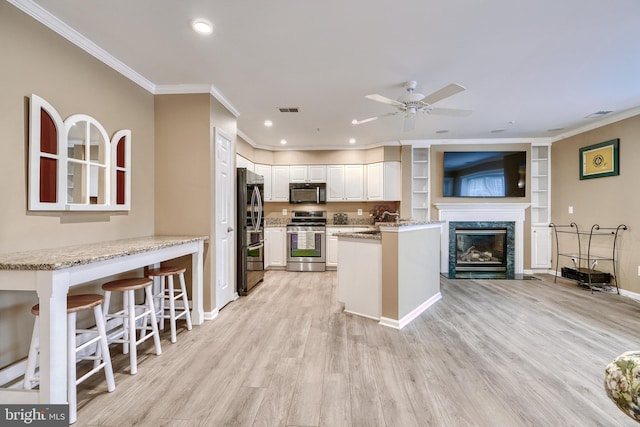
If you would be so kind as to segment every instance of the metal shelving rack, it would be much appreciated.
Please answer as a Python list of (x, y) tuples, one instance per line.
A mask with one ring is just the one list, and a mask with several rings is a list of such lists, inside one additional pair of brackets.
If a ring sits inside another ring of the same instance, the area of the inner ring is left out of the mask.
[[(592, 225), (590, 231), (581, 231), (576, 223), (573, 222), (568, 225), (557, 225), (551, 222), (549, 225), (553, 230), (556, 249), (556, 258), (554, 284), (558, 276), (559, 260), (561, 256), (571, 258), (575, 269), (578, 274), (584, 273), (588, 280), (575, 279), (581, 284), (588, 286), (593, 293), (594, 285), (603, 284), (603, 282), (598, 282), (596, 278), (601, 276), (601, 272), (595, 270), (595, 266), (601, 261), (611, 262), (613, 271), (612, 278), (617, 294), (619, 294), (616, 266), (616, 246), (620, 231), (629, 229), (626, 225), (621, 224), (616, 227), (602, 227), (597, 224)], [(611, 257), (592, 255), (592, 245), (593, 239), (598, 236), (608, 236), (613, 238)], [(560, 252), (558, 235), (563, 233), (572, 234), (576, 236), (578, 253), (564, 253)], [(582, 249), (581, 236), (588, 239), (586, 250), (586, 255)]]

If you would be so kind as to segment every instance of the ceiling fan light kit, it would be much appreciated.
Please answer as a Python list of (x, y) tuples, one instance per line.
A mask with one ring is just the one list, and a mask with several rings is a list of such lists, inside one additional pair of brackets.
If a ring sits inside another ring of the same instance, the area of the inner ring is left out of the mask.
[(404, 112), (404, 122), (403, 131), (411, 131), (415, 125), (415, 117), (418, 112), (430, 114), (430, 113), (454, 116), (468, 116), (472, 112), (469, 110), (465, 110), (446, 108), (433, 108), (432, 104), (454, 95), (465, 90), (465, 87), (456, 83), (452, 83), (426, 96), (418, 92), (414, 92), (417, 86), (417, 81), (409, 81), (404, 84), (406, 93), (402, 95), (396, 100), (391, 99), (378, 94), (367, 95), (365, 98), (378, 102), (394, 106), (398, 111), (378, 116), (358, 120), (354, 119), (352, 123), (357, 125), (373, 121), (379, 118), (396, 114), (399, 112)]

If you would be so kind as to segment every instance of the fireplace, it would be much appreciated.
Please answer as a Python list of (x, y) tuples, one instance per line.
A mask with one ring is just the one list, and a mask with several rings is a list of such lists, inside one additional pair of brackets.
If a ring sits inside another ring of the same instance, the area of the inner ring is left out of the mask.
[(514, 222), (477, 221), (473, 222), (449, 222), (449, 278), (474, 278), (478, 277), (491, 278), (503, 278), (508, 279), (514, 277)]

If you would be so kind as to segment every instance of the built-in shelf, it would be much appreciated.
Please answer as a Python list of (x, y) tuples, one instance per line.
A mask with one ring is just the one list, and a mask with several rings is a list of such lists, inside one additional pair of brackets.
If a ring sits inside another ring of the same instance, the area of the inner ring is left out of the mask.
[(412, 147), (412, 184), (411, 215), (414, 220), (427, 220), (429, 216), (429, 147)]

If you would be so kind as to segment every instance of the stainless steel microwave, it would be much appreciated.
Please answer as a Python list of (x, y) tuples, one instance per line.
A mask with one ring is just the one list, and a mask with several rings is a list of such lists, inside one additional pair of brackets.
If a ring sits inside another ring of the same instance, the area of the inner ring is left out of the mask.
[(292, 204), (322, 204), (326, 203), (326, 183), (289, 183), (289, 202)]

